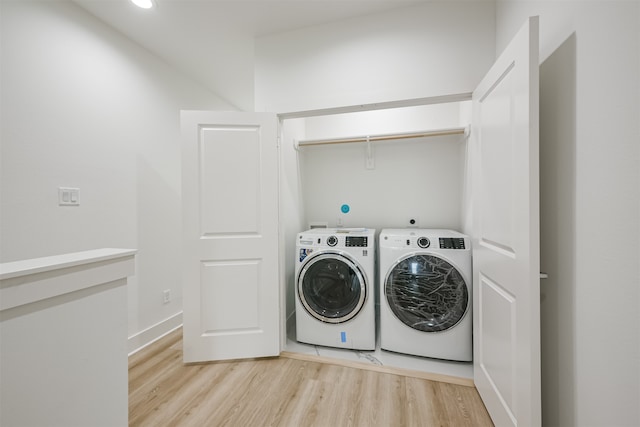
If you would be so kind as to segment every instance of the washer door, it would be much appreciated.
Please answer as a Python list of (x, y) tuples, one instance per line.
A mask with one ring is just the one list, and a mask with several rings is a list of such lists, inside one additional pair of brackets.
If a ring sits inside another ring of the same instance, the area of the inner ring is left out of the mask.
[(345, 254), (336, 252), (319, 254), (307, 260), (300, 272), (298, 278), (298, 297), (305, 308), (314, 318), (327, 323), (339, 323), (347, 321), (357, 315), (363, 306), (366, 298), (366, 283), (362, 272), (359, 266)]
[(388, 272), (385, 282), (385, 295), (390, 308), (396, 317), (406, 325), (414, 329), (425, 332), (437, 332), (444, 331), (455, 326), (465, 315), (469, 302), (469, 295), (467, 286), (461, 274), (455, 267), (445, 260), (436, 256), (424, 254), (417, 254), (400, 259)]

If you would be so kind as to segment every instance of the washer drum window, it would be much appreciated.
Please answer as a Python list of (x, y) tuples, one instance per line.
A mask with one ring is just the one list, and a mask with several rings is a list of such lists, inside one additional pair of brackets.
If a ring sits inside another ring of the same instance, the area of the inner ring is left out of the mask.
[(346, 257), (338, 253), (325, 253), (309, 259), (299, 274), (298, 283), (298, 293), (300, 300), (307, 311), (315, 318), (327, 323), (342, 323), (356, 316), (363, 306), (366, 298), (366, 285), (364, 277), (359, 266)]
[(387, 275), (385, 282), (385, 295), (390, 308), (396, 317), (406, 325), (423, 332), (437, 332), (444, 331), (456, 325), (465, 315), (469, 301), (469, 295), (467, 286), (462, 276), (456, 268), (445, 260), (436, 256), (421, 254), (407, 257), (398, 261), (391, 269)]

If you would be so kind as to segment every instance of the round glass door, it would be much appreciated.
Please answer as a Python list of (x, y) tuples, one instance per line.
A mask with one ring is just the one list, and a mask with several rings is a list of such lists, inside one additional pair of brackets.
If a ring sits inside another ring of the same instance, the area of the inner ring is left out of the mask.
[(469, 299), (467, 286), (462, 276), (456, 268), (445, 260), (431, 255), (422, 254), (407, 257), (397, 262), (387, 275), (385, 282), (385, 295), (390, 308), (396, 317), (406, 325), (423, 332), (435, 332), (444, 331), (456, 325), (464, 316), (467, 310)]
[(298, 293), (300, 300), (308, 312), (317, 319), (329, 323), (339, 323), (344, 322), (356, 316), (364, 304), (366, 296), (366, 287), (364, 278), (358, 266), (353, 262), (344, 256), (336, 253), (318, 255), (309, 259), (300, 272), (298, 280)]

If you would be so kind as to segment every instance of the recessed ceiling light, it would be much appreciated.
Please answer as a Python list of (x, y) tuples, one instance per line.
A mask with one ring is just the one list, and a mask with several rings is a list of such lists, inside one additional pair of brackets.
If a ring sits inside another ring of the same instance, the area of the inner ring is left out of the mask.
[(141, 8), (148, 9), (153, 7), (153, 3), (152, 0), (130, 0), (132, 1), (132, 3)]

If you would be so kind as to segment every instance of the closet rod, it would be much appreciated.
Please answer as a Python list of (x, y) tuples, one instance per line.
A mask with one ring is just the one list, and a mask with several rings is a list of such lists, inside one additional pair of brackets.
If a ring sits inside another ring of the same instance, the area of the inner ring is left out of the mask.
[(296, 147), (314, 145), (322, 145), (335, 144), (352, 143), (369, 142), (402, 139), (442, 136), (455, 135), (468, 135), (468, 127), (461, 127), (459, 128), (454, 128), (426, 131), (406, 133), (388, 134), (365, 136), (360, 136), (337, 139), (330, 139), (308, 140), (296, 141)]

